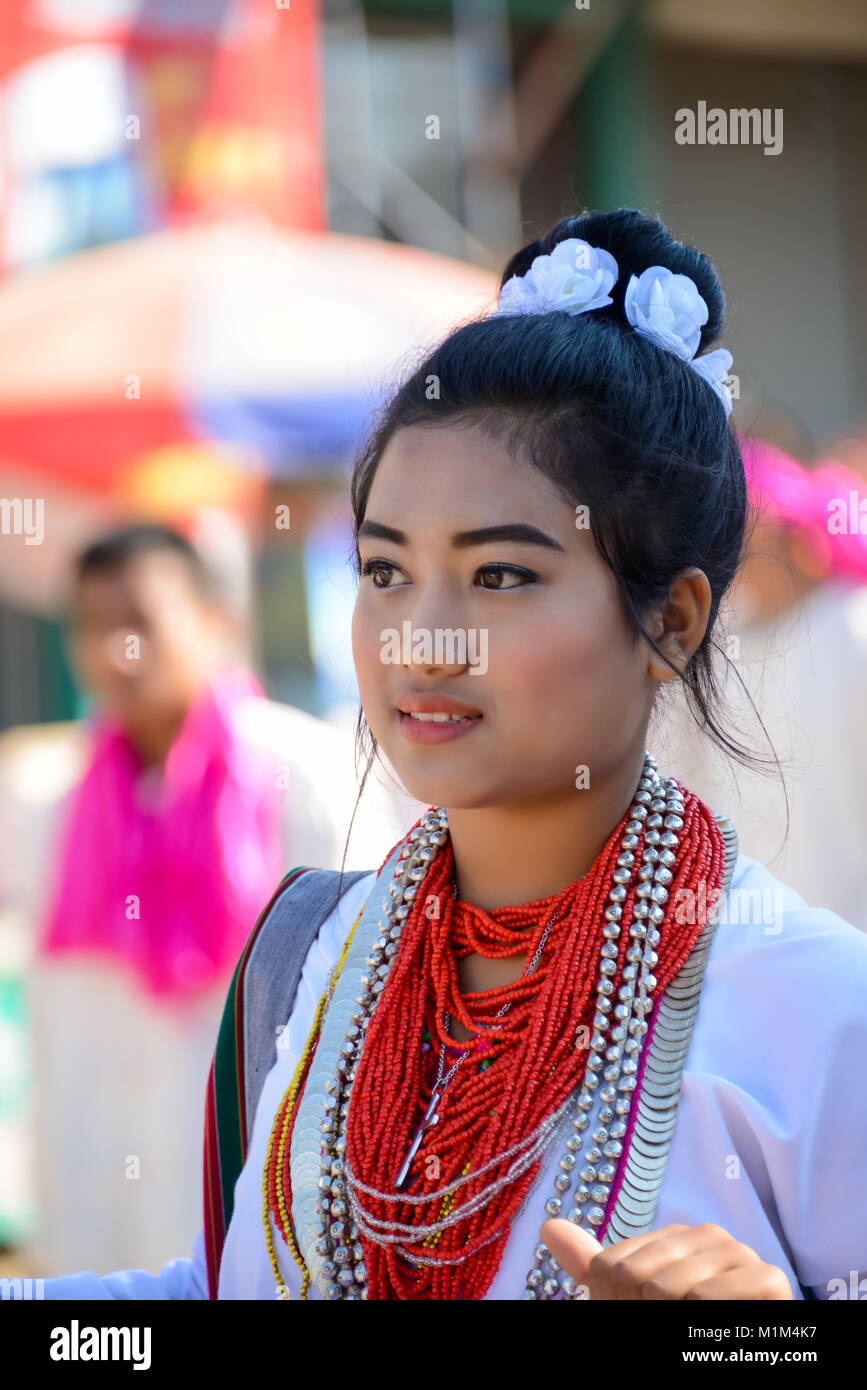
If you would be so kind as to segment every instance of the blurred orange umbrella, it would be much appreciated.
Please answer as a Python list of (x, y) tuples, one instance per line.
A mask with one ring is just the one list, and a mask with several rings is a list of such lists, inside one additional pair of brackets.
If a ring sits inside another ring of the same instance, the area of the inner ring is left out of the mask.
[(166, 232), (98, 248), (11, 277), (0, 287), (0, 460), (102, 490), (141, 453), (186, 442), (227, 441), (258, 456), (272, 474), (287, 475), (344, 463), (377, 402), (415, 350), (431, 345), (456, 323), (493, 309), (497, 286), (491, 273), (418, 248), (350, 236), (286, 231), (262, 220), (238, 220)]

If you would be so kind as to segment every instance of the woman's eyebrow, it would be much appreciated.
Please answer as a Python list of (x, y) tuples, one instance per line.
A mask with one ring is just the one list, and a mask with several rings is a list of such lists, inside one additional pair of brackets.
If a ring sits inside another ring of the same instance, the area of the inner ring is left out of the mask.
[[(508, 542), (541, 546), (564, 552), (564, 546), (537, 528), (525, 523), (505, 523), (494, 526), (453, 533), (450, 539), (452, 546), (459, 549), (497, 542)], [(365, 520), (359, 527), (358, 538), (366, 538), (386, 540), (401, 546), (408, 546), (407, 533), (371, 520)]]

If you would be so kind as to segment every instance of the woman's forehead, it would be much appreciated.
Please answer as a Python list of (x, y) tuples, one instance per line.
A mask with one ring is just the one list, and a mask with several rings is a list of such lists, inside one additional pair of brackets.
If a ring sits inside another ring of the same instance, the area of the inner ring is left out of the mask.
[(426, 513), (434, 504), (450, 514), (479, 518), (466, 526), (522, 519), (522, 513), (515, 514), (515, 507), (529, 511), (533, 517), (552, 517), (570, 507), (551, 480), (478, 425), (445, 425), (430, 427), (413, 426), (397, 431), (384, 450), (371, 482), (367, 511), (386, 504), (397, 506), (414, 514)]

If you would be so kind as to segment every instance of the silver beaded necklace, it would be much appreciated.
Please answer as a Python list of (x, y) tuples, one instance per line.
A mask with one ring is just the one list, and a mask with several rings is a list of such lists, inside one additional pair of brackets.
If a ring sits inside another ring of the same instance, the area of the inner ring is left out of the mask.
[[(659, 777), (654, 759), (646, 753), (643, 773), (626, 822), (605, 911), (595, 1014), (586, 1071), (580, 1087), (550, 1117), (506, 1151), (437, 1192), (415, 1197), (397, 1192), (383, 1193), (361, 1182), (346, 1160), (346, 1117), (365, 1032), (396, 954), (403, 926), (430, 865), (449, 834), (445, 808), (430, 812), (409, 836), (398, 857), (394, 877), (388, 889), (391, 904), (380, 936), (374, 940), (356, 983), (359, 989), (332, 1075), (323, 1081), (320, 1102), (320, 1172), (314, 1220), (317, 1237), (310, 1253), (311, 1274), (324, 1298), (364, 1299), (367, 1295), (361, 1234), (378, 1245), (390, 1245), (412, 1264), (459, 1263), (462, 1257), (418, 1256), (404, 1248), (408, 1237), (415, 1245), (485, 1206), (496, 1192), (533, 1164), (572, 1115), (572, 1127), (545, 1210), (550, 1217), (562, 1215), (598, 1089), (601, 1105), (567, 1218), (594, 1232), (602, 1225), (623, 1147), (647, 1023), (644, 1017), (652, 1011), (659, 932), (683, 822), (684, 803), (676, 781)], [(364, 1206), (364, 1198), (428, 1204), (459, 1189), (507, 1159), (511, 1160), (506, 1173), (440, 1220), (416, 1226), (377, 1219)], [(579, 1298), (581, 1293), (543, 1245), (538, 1245), (525, 1282), (524, 1299)], [(622, 907), (634, 878), (636, 886), (623, 981), (613, 1000)], [(314, 1086), (301, 1105), (309, 1111), (316, 1098), (316, 1074), (312, 1068), (306, 1084)], [(641, 831), (645, 830), (641, 864), (636, 869), (635, 854)], [(307, 1195), (299, 1186), (296, 1200), (301, 1220)]]

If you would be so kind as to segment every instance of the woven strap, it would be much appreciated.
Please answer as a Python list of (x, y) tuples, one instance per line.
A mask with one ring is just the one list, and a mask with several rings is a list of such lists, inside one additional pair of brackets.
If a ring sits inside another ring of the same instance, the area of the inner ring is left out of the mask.
[[(228, 992), (206, 1089), (203, 1166), (204, 1238), (210, 1300), (217, 1297), (220, 1259), (233, 1209), (235, 1185), (245, 1162), (259, 1098), (265, 1079), (275, 1061), (278, 1034), (290, 1014), (307, 954), (337, 900), (339, 872), (298, 866), (285, 877), (258, 918), (238, 963)], [(341, 894), (370, 871), (356, 870), (342, 874)]]

